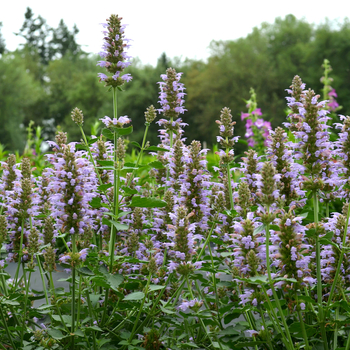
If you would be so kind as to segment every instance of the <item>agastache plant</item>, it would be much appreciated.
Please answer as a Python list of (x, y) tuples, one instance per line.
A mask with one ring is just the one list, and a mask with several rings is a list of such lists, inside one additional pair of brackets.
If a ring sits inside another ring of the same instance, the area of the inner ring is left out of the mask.
[(112, 15), (107, 19), (107, 23), (102, 24), (105, 30), (103, 31), (104, 37), (104, 43), (102, 47), (103, 51), (99, 53), (103, 60), (98, 62), (98, 66), (105, 67), (109, 75), (103, 73), (99, 73), (100, 81), (105, 81), (105, 86), (118, 87), (122, 86), (126, 82), (133, 80), (130, 74), (122, 74), (123, 70), (131, 64), (130, 59), (132, 58), (124, 50), (130, 47), (129, 43), (130, 39), (125, 38), (124, 32), (126, 25), (121, 23), (122, 18), (117, 15)]
[[(341, 116), (340, 133), (330, 136), (331, 126), (327, 125), (329, 110), (313, 90), (307, 90), (298, 75), (294, 78), (287, 100), (290, 109), (287, 124), (289, 131), (279, 127), (269, 133), (263, 154), (249, 148), (236, 166), (234, 124), (230, 109), (223, 108), (219, 117), (217, 167), (208, 167), (207, 150), (197, 141), (186, 142), (181, 115), (184, 111), (184, 86), (180, 81), (181, 74), (170, 68), (162, 77), (160, 100), (162, 116), (159, 145), (151, 146), (147, 140), (147, 132), (157, 113), (153, 106), (145, 107), (145, 131), (141, 144), (132, 140), (127, 145), (139, 150), (129, 155), (125, 139), (133, 130), (130, 117), (118, 115), (117, 95), (121, 90), (125, 55), (118, 56), (125, 48), (124, 29), (118, 16), (111, 16), (106, 25), (105, 61), (99, 64), (110, 69), (105, 82), (112, 91), (113, 109), (110, 116), (99, 116), (104, 126), (100, 135), (86, 136), (83, 130), (84, 114), (78, 107), (72, 110), (72, 120), (82, 132), (82, 141), (69, 143), (66, 133), (58, 132), (47, 157), (49, 165), (39, 176), (31, 174), (32, 163), (26, 158), (11, 156), (2, 165), (3, 172), (0, 181), (0, 349), (40, 349), (142, 349), (153, 350), (193, 348), (226, 350), (240, 348), (259, 350), (339, 349), (350, 350), (350, 339), (348, 335), (350, 275), (349, 252), (350, 247), (349, 234), (350, 117)], [(254, 95), (249, 104), (254, 123), (262, 119)], [(31, 278), (35, 271), (41, 279), (41, 285), (32, 289)], [(65, 288), (58, 288), (56, 278), (63, 270), (69, 275), (60, 279)], [(8, 272), (8, 264), (17, 263), (13, 279)]]
[(241, 119), (242, 121), (246, 119), (246, 130), (245, 137), (247, 138), (248, 146), (253, 147), (257, 149), (261, 152), (263, 148), (267, 145), (267, 138), (271, 129), (271, 123), (261, 118), (262, 114), (261, 109), (257, 107), (256, 93), (251, 87), (250, 92), (251, 96), (250, 99), (245, 101), (248, 109), (248, 113), (241, 112)]

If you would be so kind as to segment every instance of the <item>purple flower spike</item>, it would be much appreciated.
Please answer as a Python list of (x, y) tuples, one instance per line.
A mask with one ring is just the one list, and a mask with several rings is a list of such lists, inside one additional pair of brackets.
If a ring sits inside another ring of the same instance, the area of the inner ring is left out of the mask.
[(131, 56), (126, 55), (125, 49), (130, 48), (129, 39), (125, 38), (124, 34), (125, 24), (121, 25), (122, 18), (117, 15), (111, 15), (106, 24), (102, 24), (105, 29), (107, 30), (103, 31), (104, 37), (104, 42), (102, 48), (104, 50), (99, 53), (103, 60), (97, 63), (98, 66), (105, 67), (108, 72), (112, 74), (112, 76), (108, 76), (102, 73), (99, 73), (100, 81), (105, 81), (107, 86), (117, 87), (123, 85), (124, 83), (133, 80), (130, 74), (121, 75), (122, 71), (132, 63), (130, 62)]

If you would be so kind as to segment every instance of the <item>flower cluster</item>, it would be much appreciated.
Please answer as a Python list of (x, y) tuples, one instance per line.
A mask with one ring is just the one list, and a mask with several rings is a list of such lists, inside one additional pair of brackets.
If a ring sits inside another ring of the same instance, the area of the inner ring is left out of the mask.
[(107, 71), (113, 75), (109, 76), (103, 73), (99, 73), (100, 81), (104, 81), (107, 86), (117, 87), (122, 85), (126, 82), (131, 81), (132, 77), (130, 74), (125, 74), (121, 75), (124, 69), (130, 65), (131, 56), (128, 56), (125, 50), (130, 47), (129, 43), (130, 39), (125, 38), (124, 32), (126, 25), (121, 23), (122, 18), (117, 15), (111, 15), (107, 22), (102, 24), (105, 29), (103, 32), (104, 36), (104, 43), (102, 47), (103, 51), (99, 53), (104, 60), (98, 62), (98, 65), (106, 68)]

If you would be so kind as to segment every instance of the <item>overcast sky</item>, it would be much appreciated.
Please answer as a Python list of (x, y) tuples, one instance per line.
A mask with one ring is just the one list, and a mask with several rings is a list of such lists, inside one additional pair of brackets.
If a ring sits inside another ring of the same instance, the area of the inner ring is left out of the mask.
[(209, 55), (208, 46), (212, 40), (233, 40), (245, 36), (251, 32), (253, 27), (258, 26), (263, 22), (273, 23), (276, 17), (283, 17), (291, 13), (299, 19), (304, 18), (311, 23), (319, 23), (324, 22), (325, 18), (342, 21), (346, 17), (350, 17), (350, 5), (348, 0), (327, 0), (315, 1), (295, 0), (291, 1), (279, 0), (179, 0), (174, 1), (162, 0), (105, 0), (101, 1), (59, 0), (54, 1), (44, 0), (14, 0), (10, 1), (0, 0), (0, 20), (3, 24), (2, 32), (6, 42), (7, 50), (15, 50), (23, 40), (12, 33), (18, 32), (24, 21), (24, 14), (27, 7), (31, 7), (35, 15), (41, 15), (47, 22), (49, 26), (56, 28), (61, 18), (71, 29), (75, 23), (80, 31), (76, 40), (88, 52), (99, 53), (102, 43), (102, 29), (99, 23), (103, 22), (112, 14), (117, 14), (123, 18), (123, 23), (128, 24), (125, 32), (127, 38), (132, 39), (132, 47), (129, 51), (130, 55), (139, 57), (144, 64), (148, 63), (155, 65), (159, 56), (164, 52), (170, 57), (178, 56), (184, 58), (206, 59)]

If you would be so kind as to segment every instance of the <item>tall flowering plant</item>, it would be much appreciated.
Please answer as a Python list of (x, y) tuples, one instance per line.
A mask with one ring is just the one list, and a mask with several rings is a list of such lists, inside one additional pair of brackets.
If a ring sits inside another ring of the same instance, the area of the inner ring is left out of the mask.
[(269, 130), (271, 130), (271, 124), (269, 121), (265, 121), (262, 117), (261, 109), (257, 107), (256, 93), (251, 87), (250, 92), (250, 99), (245, 101), (248, 109), (248, 113), (241, 112), (241, 121), (246, 120), (246, 130), (245, 137), (247, 138), (248, 146), (254, 148), (261, 154), (263, 150), (267, 144), (267, 140), (269, 135)]
[[(134, 162), (125, 162), (125, 137), (133, 131), (130, 118), (118, 115), (117, 94), (125, 80), (122, 70), (128, 65), (125, 50), (124, 27), (119, 16), (112, 15), (105, 25), (105, 61), (98, 63), (107, 68), (108, 75), (100, 77), (112, 91), (113, 109), (111, 116), (101, 118), (104, 128), (100, 136), (88, 136), (83, 132), (84, 114), (76, 107), (72, 112), (72, 119), (82, 132), (82, 142), (69, 143), (65, 132), (59, 132), (51, 143), (52, 151), (47, 157), (47, 166), (39, 176), (33, 176), (30, 161), (25, 157), (19, 165), (13, 154), (3, 163), (0, 184), (0, 349), (112, 349), (135, 350), (200, 348), (225, 350), (247, 348), (275, 350), (350, 349), (348, 333), (349, 316), (349, 197), (350, 117), (342, 116), (336, 127), (341, 130), (336, 141), (331, 140), (327, 103), (311, 89), (306, 90), (299, 76), (294, 77), (287, 101), (290, 112), (286, 125), (290, 132), (280, 127), (268, 133), (265, 153), (250, 148), (237, 166), (233, 163), (236, 138), (230, 109), (224, 107), (218, 115), (219, 163), (214, 175), (208, 169), (206, 156), (207, 152), (197, 140), (187, 144), (183, 134), (186, 125), (179, 116), (184, 113), (185, 87), (180, 81), (182, 75), (170, 67), (161, 77), (158, 113), (164, 114), (159, 123), (160, 144), (152, 147), (147, 141), (148, 128), (158, 115), (153, 105), (145, 110), (145, 130), (142, 143), (132, 142), (139, 152)], [(259, 110), (253, 93), (249, 105), (249, 120), (259, 125)], [(57, 287), (57, 274), (63, 270), (68, 275), (60, 279), (65, 288)], [(40, 287), (33, 287), (31, 280), (36, 273), (41, 278)], [(145, 164), (143, 157), (144, 151), (153, 154), (154, 160)], [(7, 267), (14, 263), (15, 271), (11, 276)], [(342, 209), (329, 213), (339, 205)]]

